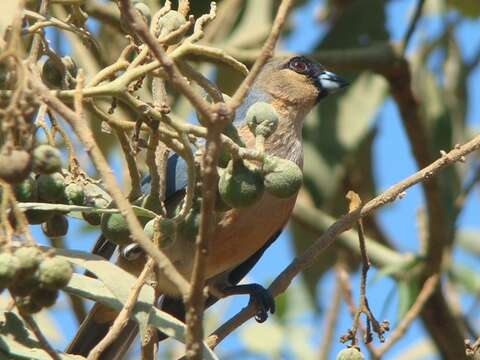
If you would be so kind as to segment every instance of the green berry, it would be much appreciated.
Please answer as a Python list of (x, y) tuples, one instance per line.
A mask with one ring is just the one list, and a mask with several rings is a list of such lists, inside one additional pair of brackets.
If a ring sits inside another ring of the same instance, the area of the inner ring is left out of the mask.
[(178, 234), (181, 238), (186, 239), (190, 239), (194, 240), (198, 233), (200, 225), (200, 221), (201, 217), (198, 209), (192, 208), (181, 223), (178, 224)]
[(16, 184), (21, 182), (27, 178), (31, 170), (32, 166), (31, 156), (27, 151), (23, 150), (5, 150), (0, 153), (0, 179), (8, 183), (12, 184)]
[(263, 167), (264, 177), (264, 183), (266, 191), (275, 196), (281, 198), (287, 198), (296, 194), (302, 185), (303, 179), (303, 175), (301, 169), (296, 164), (291, 161), (276, 157), (270, 156), (265, 159)]
[(36, 173), (43, 174), (52, 174), (61, 170), (62, 163), (60, 151), (56, 148), (47, 144), (43, 144), (36, 147), (33, 152), (33, 169)]
[(336, 360), (363, 360), (364, 358), (363, 354), (356, 348), (355, 347), (351, 347), (351, 348), (342, 349), (337, 355)]
[[(173, 242), (175, 234), (175, 226), (174, 222), (169, 219), (161, 219), (159, 226), (160, 235), (159, 240), (159, 247), (164, 248)], [(147, 222), (144, 228), (144, 231), (149, 238), (153, 240), (155, 233), (155, 218)]]
[(142, 16), (143, 16), (146, 23), (149, 24), (151, 20), (151, 11), (147, 4), (146, 4), (142, 2), (138, 2), (134, 4), (134, 8), (139, 11)]
[(62, 88), (64, 83), (65, 73), (66, 68), (64, 64), (62, 63), (60, 59), (54, 59), (52, 56), (43, 63), (41, 76), (44, 83), (46, 83), (49, 87), (56, 88)]
[(29, 223), (29, 224), (34, 225), (41, 224), (45, 222), (49, 219), (54, 215), (54, 212), (50, 211), (42, 210), (35, 210), (31, 209), (33, 210), (26, 210), (25, 214)]
[(43, 259), (43, 254), (39, 248), (32, 246), (27, 247), (20, 247), (15, 250), (14, 255), (18, 259), (19, 263), (19, 267), (21, 271), (26, 271), (31, 272), (35, 271)]
[(59, 172), (48, 175), (40, 175), (37, 179), (37, 189), (39, 198), (44, 201), (49, 202), (55, 202), (63, 198), (64, 194), (65, 186), (65, 182), (64, 178)]
[(62, 237), (66, 235), (68, 231), (68, 220), (63, 214), (59, 213), (55, 213), (52, 217), (42, 224), (42, 229), (45, 235), (50, 238), (57, 238)]
[(36, 289), (40, 286), (40, 283), (37, 271), (27, 271), (22, 270), (19, 273), (15, 281), (9, 288), (11, 293), (17, 296), (25, 296), (29, 295)]
[(30, 176), (25, 179), (25, 180), (18, 184), (14, 187), (15, 194), (17, 201), (22, 202), (34, 202), (37, 198), (37, 190), (34, 178)]
[(142, 199), (141, 207), (152, 211), (156, 213), (157, 214), (162, 213), (163, 210), (162, 205), (158, 197), (152, 196), (151, 194), (147, 194), (143, 200)]
[(84, 220), (88, 223), (93, 226), (97, 226), (101, 224), (101, 214), (92, 212), (82, 212), (82, 216)]
[[(117, 213), (109, 214), (103, 214), (101, 220), (101, 229), (104, 236), (109, 240), (119, 245), (123, 245), (127, 244), (131, 242), (130, 236), (130, 232), (127, 224), (125, 220), (121, 214)], [(149, 218), (138, 218), (142, 225), (146, 224)]]
[(54, 305), (57, 299), (59, 294), (59, 290), (43, 289), (35, 289), (31, 294), (30, 296), (34, 303), (40, 307), (49, 307)]
[(278, 116), (275, 110), (271, 104), (263, 102), (257, 102), (251, 106), (248, 110), (246, 115), (245, 120), (251, 132), (256, 136), (262, 136), (267, 138), (276, 130), (279, 121)]
[(65, 187), (65, 196), (67, 200), (67, 202), (71, 205), (76, 205), (80, 206), (84, 205), (85, 199), (85, 194), (84, 190), (82, 186), (76, 183), (71, 183)]
[(263, 178), (259, 171), (249, 169), (249, 168), (244, 165), (243, 161), (239, 160), (240, 161), (230, 162), (227, 168), (221, 172), (218, 189), (221, 197), (225, 203), (234, 208), (241, 208), (250, 206), (260, 199), (264, 190)]
[(50, 289), (52, 290), (59, 289), (67, 285), (71, 278), (73, 272), (71, 264), (68, 261), (58, 257), (53, 257), (43, 260), (40, 264), (38, 270), (38, 277), (40, 281), (42, 288)]
[(9, 253), (2, 253), (0, 256), (0, 288), (4, 288), (9, 287), (14, 280), (20, 268), (20, 264), (18, 259), (13, 255)]
[[(166, 36), (172, 32), (176, 30), (186, 23), (186, 20), (184, 16), (178, 12), (173, 10), (170, 10), (158, 20), (157, 27), (157, 32), (156, 36), (161, 38)], [(181, 35), (173, 37), (167, 42), (163, 45), (171, 45), (175, 43), (181, 39)]]
[(31, 295), (26, 295), (28, 296), (17, 296), (15, 299), (16, 304), (20, 311), (30, 314), (38, 313), (42, 308), (42, 306), (36, 303), (33, 299)]

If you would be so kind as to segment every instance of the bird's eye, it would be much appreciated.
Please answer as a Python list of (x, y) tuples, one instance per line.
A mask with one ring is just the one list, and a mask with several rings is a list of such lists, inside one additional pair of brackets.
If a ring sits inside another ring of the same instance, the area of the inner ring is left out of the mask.
[(293, 59), (292, 59), (289, 64), (290, 69), (291, 69), (296, 72), (302, 74), (304, 74), (308, 72), (309, 68), (307, 63), (301, 59), (297, 58)]

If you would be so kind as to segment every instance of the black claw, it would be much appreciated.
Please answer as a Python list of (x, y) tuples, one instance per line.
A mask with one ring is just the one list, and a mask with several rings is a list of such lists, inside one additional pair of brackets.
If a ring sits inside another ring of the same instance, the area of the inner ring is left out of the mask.
[(262, 323), (267, 320), (269, 311), (272, 315), (275, 311), (275, 302), (273, 297), (270, 292), (259, 284), (247, 284), (245, 285), (239, 285), (225, 288), (224, 291), (227, 295), (242, 294), (248, 294), (250, 297), (249, 304), (253, 304), (255, 306), (256, 310), (255, 318), (257, 322)]

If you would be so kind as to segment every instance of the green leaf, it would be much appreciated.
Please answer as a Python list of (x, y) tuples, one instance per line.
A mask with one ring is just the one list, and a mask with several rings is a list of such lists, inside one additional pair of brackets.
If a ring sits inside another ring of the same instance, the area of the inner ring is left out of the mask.
[[(0, 316), (0, 359), (46, 360), (50, 360), (51, 358), (49, 354), (43, 350), (40, 344), (31, 332), (25, 325), (19, 316), (12, 312), (3, 312)], [(86, 359), (83, 357), (78, 355), (64, 354), (59, 354), (59, 358), (67, 360), (75, 360)]]
[(255, 352), (264, 354), (269, 358), (278, 358), (282, 347), (285, 341), (285, 335), (284, 330), (276, 321), (269, 321), (259, 326), (256, 324), (250, 324), (241, 328), (239, 336), (240, 338), (248, 349)]
[(420, 291), (420, 287), (417, 279), (410, 279), (398, 282), (397, 291), (398, 289), (398, 300), (397, 317), (397, 321), (400, 321), (414, 303)]
[(463, 15), (467, 17), (476, 18), (480, 16), (480, 2), (477, 0), (447, 0), (448, 7), (449, 6), (454, 8), (457, 10)]
[[(78, 274), (73, 274), (72, 279), (64, 290), (70, 293), (99, 302), (107, 306), (117, 310), (121, 310), (128, 298), (131, 289), (136, 279), (134, 276), (112, 263), (99, 256), (80, 251), (57, 249), (56, 255), (64, 258), (74, 264), (82, 267), (93, 273), (98, 279)], [(141, 333), (150, 323), (166, 334), (180, 341), (184, 342), (184, 337), (185, 329), (184, 324), (172, 316), (153, 307), (154, 298), (154, 291), (152, 287), (148, 285), (144, 285), (139, 294), (137, 302), (132, 311), (132, 316), (139, 324)], [(206, 359), (216, 359), (215, 355), (204, 343), (204, 355)]]
[(465, 265), (457, 263), (452, 263), (449, 270), (448, 274), (449, 274), (453, 281), (459, 284), (468, 292), (475, 294), (480, 294), (480, 274)]
[(462, 248), (468, 252), (476, 256), (480, 256), (480, 229), (459, 229), (456, 234), (456, 243)]
[(387, 84), (383, 77), (369, 73), (364, 73), (357, 78), (353, 84), (348, 87), (345, 94), (339, 99), (337, 114), (337, 125), (338, 137), (341, 145), (346, 149), (355, 148), (364, 138), (368, 131), (380, 104), (382, 103), (385, 97), (387, 88)]
[[(100, 213), (120, 213), (120, 209), (110, 208), (104, 208), (104, 209), (86, 206), (82, 206), (61, 204), (46, 203), (28, 202), (23, 203), (19, 203), (18, 205), (20, 209), (26, 210), (35, 209), (33, 210), (51, 211), (74, 212), (84, 212), (91, 213), (89, 212)], [(154, 218), (157, 216), (153, 211), (137, 206), (131, 206), (135, 214), (140, 217)]]

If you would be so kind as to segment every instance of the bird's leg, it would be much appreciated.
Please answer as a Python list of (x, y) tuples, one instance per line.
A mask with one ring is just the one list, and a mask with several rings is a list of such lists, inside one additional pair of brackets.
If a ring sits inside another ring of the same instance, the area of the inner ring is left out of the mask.
[(269, 290), (258, 284), (246, 284), (242, 285), (228, 286), (220, 290), (220, 291), (224, 297), (228, 296), (245, 294), (250, 296), (249, 304), (253, 304), (256, 309), (255, 320), (260, 323), (265, 322), (268, 317), (268, 313), (269, 311), (272, 315), (275, 311), (275, 303), (274, 299)]

